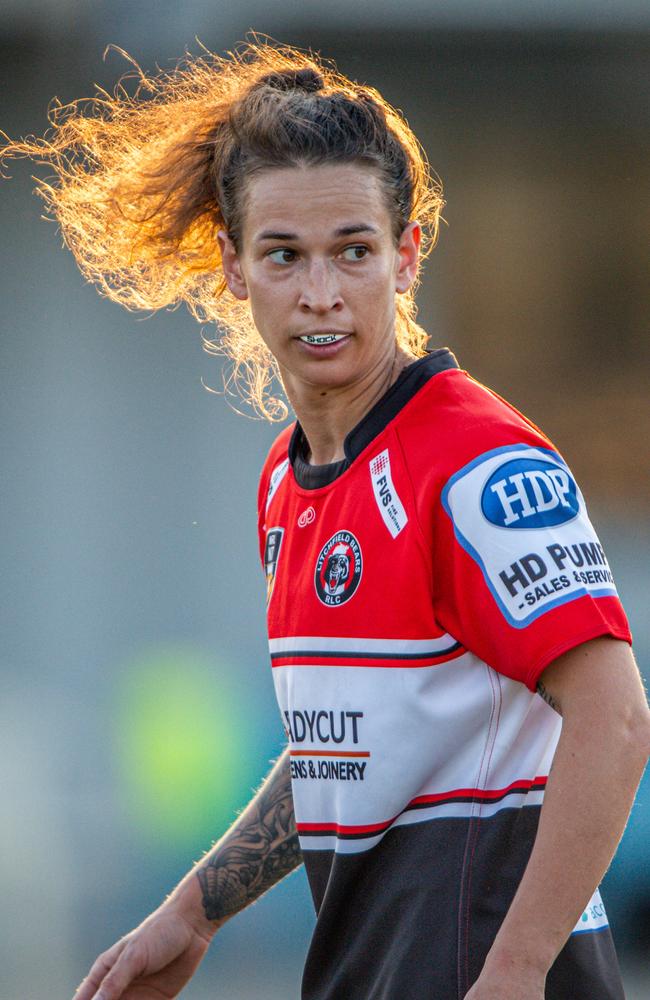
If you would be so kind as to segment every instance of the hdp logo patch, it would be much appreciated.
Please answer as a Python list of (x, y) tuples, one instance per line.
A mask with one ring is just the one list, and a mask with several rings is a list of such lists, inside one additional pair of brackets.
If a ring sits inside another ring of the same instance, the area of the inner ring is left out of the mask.
[(616, 594), (612, 573), (586, 511), (583, 497), (567, 466), (558, 454), (545, 447), (517, 443), (484, 452), (453, 474), (444, 486), (441, 497), (443, 507), (452, 522), (456, 540), (480, 568), (485, 582), (506, 620), (516, 628), (521, 628), (553, 608), (587, 595), (598, 598)]
[(322, 548), (317, 559), (314, 581), (319, 600), (328, 607), (337, 607), (347, 602), (354, 594), (362, 576), (362, 556), (360, 546), (355, 536), (348, 531), (342, 530), (335, 533)]
[(481, 499), (481, 509), (487, 520), (495, 526), (517, 529), (529, 529), (559, 526), (575, 518), (580, 510), (576, 484), (567, 468), (551, 461), (524, 456), (507, 461), (492, 472), (483, 489)]

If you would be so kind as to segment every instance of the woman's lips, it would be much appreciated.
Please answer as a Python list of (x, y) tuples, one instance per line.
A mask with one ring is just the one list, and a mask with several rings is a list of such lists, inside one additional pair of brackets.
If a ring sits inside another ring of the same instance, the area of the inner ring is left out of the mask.
[(324, 332), (316, 334), (305, 334), (296, 338), (301, 345), (300, 349), (314, 357), (328, 357), (337, 353), (344, 348), (345, 344), (350, 340), (352, 335), (349, 333)]
[(337, 342), (350, 335), (346, 333), (332, 333), (305, 334), (300, 336), (298, 339), (305, 343), (317, 346), (329, 344)]

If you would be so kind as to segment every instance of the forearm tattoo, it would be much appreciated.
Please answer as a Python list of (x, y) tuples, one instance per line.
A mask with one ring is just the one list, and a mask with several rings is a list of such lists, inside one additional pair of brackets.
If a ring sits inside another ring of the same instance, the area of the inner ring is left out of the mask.
[(540, 681), (537, 682), (537, 692), (549, 706), (555, 710), (558, 714), (562, 714), (559, 706), (552, 696)]
[(295, 825), (288, 760), (285, 760), (271, 775), (253, 802), (251, 814), (234, 827), (232, 831), (198, 869), (197, 874), (202, 890), (204, 910), (207, 920), (218, 920), (231, 916), (251, 903), (303, 862)]

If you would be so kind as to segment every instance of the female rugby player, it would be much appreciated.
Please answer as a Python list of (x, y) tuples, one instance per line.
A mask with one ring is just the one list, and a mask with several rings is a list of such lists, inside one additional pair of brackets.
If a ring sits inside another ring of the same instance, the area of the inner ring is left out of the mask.
[(144, 79), (134, 98), (121, 89), (88, 111), (76, 105), (57, 113), (48, 139), (10, 145), (4, 155), (28, 154), (54, 164), (59, 180), (41, 189), (82, 269), (107, 295), (131, 307), (156, 308), (185, 300), (198, 318), (219, 321), (226, 330), (222, 344), (260, 413), (283, 417), (283, 403), (270, 392), (276, 375), (298, 420), (275, 441), (262, 473), (259, 495), (260, 556), (266, 573), (271, 660), (288, 746), (250, 806), (154, 913), (96, 960), (75, 1000), (157, 1000), (179, 996), (222, 924), (304, 861), (318, 917), (302, 983), (304, 1000), (613, 1000), (624, 997), (599, 884), (622, 833), (650, 745), (648, 710), (611, 572), (569, 468), (544, 435), (512, 407), (461, 371), (448, 349), (425, 350), (427, 335), (415, 322), (414, 291), (422, 258), (435, 239), (443, 199), (406, 121), (373, 90), (347, 80), (317, 60), (286, 48), (254, 45), (235, 57), (191, 59), (172, 74)]

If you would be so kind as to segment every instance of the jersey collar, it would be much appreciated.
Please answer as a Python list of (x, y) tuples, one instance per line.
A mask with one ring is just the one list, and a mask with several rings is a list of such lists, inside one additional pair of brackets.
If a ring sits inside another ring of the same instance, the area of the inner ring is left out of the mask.
[(344, 459), (324, 465), (312, 465), (305, 459), (308, 452), (307, 441), (301, 426), (297, 420), (289, 444), (288, 454), (297, 484), (303, 489), (317, 489), (328, 485), (337, 479), (422, 387), (435, 375), (445, 370), (459, 368), (456, 358), (448, 348), (441, 348), (431, 352), (404, 368), (395, 382), (353, 429), (349, 432), (344, 441)]

